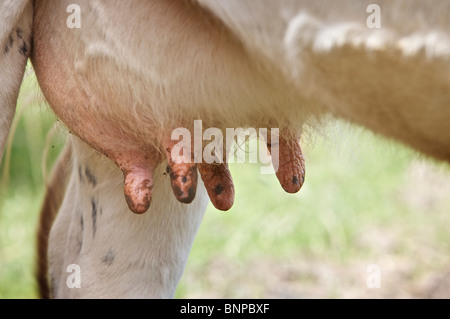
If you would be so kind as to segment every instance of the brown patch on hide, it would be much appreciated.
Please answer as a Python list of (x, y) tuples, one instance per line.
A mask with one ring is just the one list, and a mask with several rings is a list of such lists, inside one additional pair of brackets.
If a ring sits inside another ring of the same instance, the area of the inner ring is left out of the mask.
[(47, 186), (45, 195), (40, 214), (37, 236), (37, 254), (36, 277), (38, 284), (39, 294), (42, 299), (51, 299), (52, 293), (50, 286), (50, 281), (48, 277), (48, 243), (50, 231), (54, 220), (59, 210), (65, 195), (66, 190), (70, 177), (71, 165), (71, 154), (72, 150), (70, 144), (68, 145), (58, 160), (53, 171), (50, 181)]

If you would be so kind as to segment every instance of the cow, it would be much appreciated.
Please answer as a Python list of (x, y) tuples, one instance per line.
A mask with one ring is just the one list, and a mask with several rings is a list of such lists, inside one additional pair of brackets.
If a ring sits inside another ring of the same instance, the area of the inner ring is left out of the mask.
[[(14, 112), (18, 92), (27, 59), (31, 60), (40, 86), (48, 103), (70, 132), (66, 148), (57, 164), (44, 200), (39, 229), (39, 281), (42, 296), (58, 298), (168, 298), (173, 296), (209, 199), (216, 208), (227, 211), (234, 202), (234, 186), (226, 160), (229, 149), (217, 150), (216, 162), (196, 161), (196, 152), (179, 152), (176, 131), (181, 127), (193, 133), (195, 121), (200, 119), (204, 126), (225, 132), (227, 128), (244, 127), (271, 128), (265, 140), (282, 188), (291, 194), (299, 191), (305, 180), (305, 163), (299, 142), (304, 124), (328, 114), (347, 120), (399, 141), (435, 159), (450, 162), (450, 34), (450, 1), (435, 1), (432, 6), (420, 1), (352, 1), (252, 0), (60, 0), (3, 0), (0, 4), (0, 41), (2, 52), (0, 82), (1, 123), (0, 146), (3, 150)], [(83, 271), (83, 288), (71, 290), (66, 281), (67, 268), (77, 264)]]

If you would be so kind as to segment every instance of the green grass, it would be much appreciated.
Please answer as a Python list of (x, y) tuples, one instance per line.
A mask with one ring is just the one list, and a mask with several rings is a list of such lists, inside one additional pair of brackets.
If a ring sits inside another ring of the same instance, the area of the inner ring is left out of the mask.
[[(397, 289), (410, 290), (408, 296), (422, 296), (426, 291), (415, 292), (416, 285), (423, 285), (419, 281), (431, 274), (445, 272), (449, 264), (447, 252), (450, 247), (450, 236), (447, 231), (450, 225), (450, 176), (448, 167), (427, 162), (406, 148), (379, 138), (367, 131), (338, 122), (330, 124), (325, 130), (330, 136), (313, 141), (304, 141), (307, 172), (306, 182), (300, 192), (294, 195), (284, 194), (274, 175), (259, 175), (259, 167), (249, 164), (232, 166), (232, 173), (236, 187), (236, 199), (234, 207), (228, 212), (222, 214), (210, 206), (191, 253), (185, 276), (181, 282), (178, 291), (178, 297), (191, 296), (207, 297), (221, 289), (220, 297), (241, 297), (248, 298), (273, 296), (265, 281), (272, 282), (269, 276), (278, 276), (276, 267), (288, 263), (293, 264), (294, 273), (300, 277), (313, 271), (307, 269), (302, 273), (295, 268), (296, 263), (311, 259), (311, 268), (319, 261), (329, 268), (349, 267), (347, 281), (351, 282), (356, 275), (352, 265), (359, 263), (364, 267), (372, 263), (386, 263), (385, 258), (393, 262), (412, 264), (411, 272), (419, 279), (416, 284), (413, 279)], [(414, 165), (430, 170), (444, 184), (438, 195), (429, 197), (427, 190), (436, 180), (417, 179), (413, 195), (409, 193), (410, 183), (415, 182)], [(305, 291), (306, 297), (344, 297), (347, 282), (322, 293), (309, 295)], [(257, 267), (271, 260), (275, 260), (274, 268), (252, 277), (252, 271), (259, 272), (253, 263), (257, 261)], [(355, 297), (366, 297), (365, 269), (360, 270), (360, 293), (354, 293)], [(249, 280), (253, 286), (250, 292), (241, 293), (240, 280)], [(410, 196), (430, 201), (429, 205), (415, 207)], [(209, 273), (230, 278), (217, 287), (214, 277), (209, 277)], [(215, 260), (221, 260), (224, 273), (213, 269)], [(433, 260), (421, 260), (430, 250), (434, 251)], [(227, 266), (236, 270), (237, 275), (226, 271)], [(297, 280), (300, 287), (305, 278)], [(400, 284), (398, 278), (391, 285)], [(191, 291), (193, 287), (204, 292)], [(299, 297), (293, 293), (288, 297)], [(338, 134), (340, 139), (332, 140)]]
[[(50, 166), (56, 159), (61, 149), (63, 137), (50, 138), (48, 146), (46, 140), (48, 133), (54, 125), (55, 119), (45, 104), (41, 103), (41, 96), (34, 75), (30, 75), (25, 78), (22, 86), (17, 109), (17, 127), (15, 132), (10, 154), (6, 151), (1, 165), (0, 208), (0, 298), (36, 298), (36, 285), (34, 280), (35, 240), (38, 215), (44, 191), (44, 173), (43, 164), (44, 160)], [(5, 168), (7, 159), (10, 155), (10, 166)], [(47, 157), (43, 157), (47, 148)]]
[[(308, 133), (302, 143), (306, 159), (306, 181), (301, 191), (294, 195), (284, 193), (274, 175), (261, 175), (257, 164), (231, 164), (236, 191), (235, 205), (229, 212), (219, 212), (210, 205), (193, 246), (185, 273), (176, 292), (178, 298), (209, 297), (281, 298), (288, 297), (414, 297), (429, 296), (433, 287), (446, 272), (450, 263), (448, 252), (450, 248), (450, 169), (445, 165), (431, 163), (404, 147), (376, 136), (362, 129), (340, 122), (331, 122), (328, 126), (320, 130), (321, 134)], [(43, 104), (33, 101), (20, 118), (12, 146), (11, 165), (7, 172), (10, 176), (7, 188), (3, 188), (0, 215), (0, 298), (36, 298), (36, 285), (33, 279), (36, 223), (43, 194), (43, 154), (48, 150), (47, 162), (49, 167), (61, 149), (63, 137), (55, 137), (46, 142), (47, 133), (53, 126), (54, 118)], [(380, 264), (383, 273), (382, 288), (375, 291), (366, 288), (366, 266), (373, 263)], [(18, 110), (29, 101), (39, 100), (34, 77), (28, 77), (24, 83)]]
[[(346, 290), (352, 290), (351, 297), (374, 296), (365, 285), (366, 265), (377, 263), (390, 272), (383, 290), (377, 291), (376, 297), (427, 296), (435, 279), (446, 272), (450, 261), (447, 255), (450, 244), (448, 231), (450, 224), (450, 176), (448, 167), (427, 161), (406, 148), (378, 137), (362, 129), (339, 122), (330, 124), (325, 130), (327, 137), (304, 141), (307, 172), (306, 183), (298, 194), (290, 195), (283, 192), (274, 175), (259, 175), (259, 167), (248, 164), (232, 166), (232, 173), (236, 187), (236, 201), (233, 209), (226, 213), (219, 212), (210, 206), (193, 248), (185, 275), (180, 284), (177, 296), (222, 297), (287, 297), (281, 293), (273, 293), (271, 277), (284, 276), (283, 264), (290, 264), (297, 284), (307, 288), (297, 288), (286, 296), (293, 297), (347, 297)], [(320, 282), (328, 274), (321, 274), (312, 279), (306, 279), (318, 262), (333, 278), (327, 278), (327, 282), (336, 282), (335, 286), (328, 287)], [(342, 267), (347, 268), (340, 279), (332, 272)], [(311, 259), (311, 266), (295, 266)], [(441, 184), (434, 193), (429, 190), (437, 183)], [(319, 293), (309, 286), (324, 287)], [(252, 286), (243, 291), (241, 286)], [(282, 280), (274, 283), (283, 286)], [(302, 285), (309, 280), (310, 284)], [(303, 294), (295, 294), (304, 290)]]

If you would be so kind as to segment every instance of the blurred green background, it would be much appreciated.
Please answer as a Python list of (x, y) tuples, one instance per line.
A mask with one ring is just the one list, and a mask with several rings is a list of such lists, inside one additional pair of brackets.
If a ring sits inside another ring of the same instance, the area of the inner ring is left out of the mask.
[[(302, 143), (306, 159), (306, 181), (301, 191), (294, 195), (285, 194), (274, 175), (261, 175), (257, 164), (231, 164), (236, 190), (236, 200), (233, 208), (227, 212), (219, 212), (210, 205), (193, 247), (185, 272), (176, 293), (177, 298), (369, 298), (450, 297), (450, 170), (447, 164), (437, 164), (400, 145), (377, 136), (360, 128), (338, 121), (330, 121), (325, 126), (309, 130)], [(23, 84), (18, 107), (17, 125), (10, 153), (5, 154), (2, 165), (0, 215), (0, 298), (37, 298), (36, 285), (34, 279), (35, 242), (37, 219), (44, 192), (44, 180), (64, 143), (64, 130), (54, 125), (56, 120), (43, 101), (31, 69)], [(366, 268), (371, 264), (379, 265), (381, 272), (381, 288), (369, 289), (366, 283), (369, 274)]]

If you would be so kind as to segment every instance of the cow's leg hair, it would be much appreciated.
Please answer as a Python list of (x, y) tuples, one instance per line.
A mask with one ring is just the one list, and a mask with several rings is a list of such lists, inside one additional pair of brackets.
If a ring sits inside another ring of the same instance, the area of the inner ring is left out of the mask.
[[(159, 165), (154, 174), (154, 198), (149, 210), (144, 215), (131, 214), (123, 194), (123, 175), (120, 169), (111, 161), (76, 138), (70, 138), (73, 145), (72, 174), (61, 208), (50, 233), (49, 248), (49, 272), (53, 288), (53, 293), (55, 298), (76, 297), (112, 297), (116, 298), (131, 297), (173, 297), (176, 286), (182, 274), (193, 241), (201, 221), (208, 202), (207, 195), (202, 183), (199, 181), (196, 199), (189, 205), (178, 202), (172, 193), (170, 178), (166, 171), (167, 162)], [(69, 264), (76, 264), (80, 266), (81, 288), (69, 288), (66, 282), (71, 273), (66, 271)]]
[(12, 2), (4, 1), (0, 3), (0, 100), (0, 164), (2, 160), (3, 151), (6, 145), (10, 129), (14, 115), (21, 82), (25, 71), (25, 67), (30, 53), (31, 44), (31, 29), (33, 10), (31, 2), (26, 0), (16, 0), (12, 6)]

